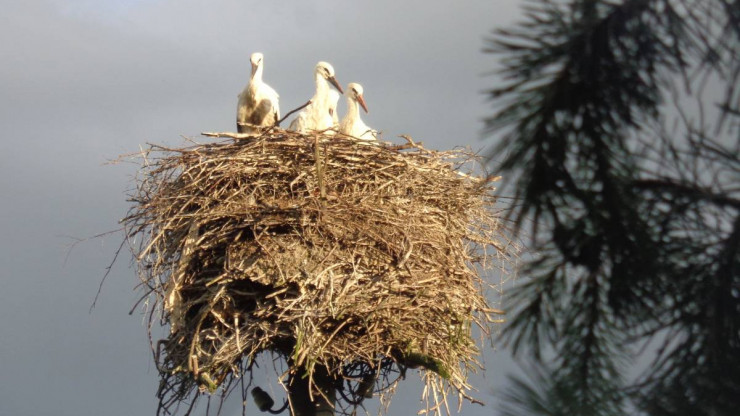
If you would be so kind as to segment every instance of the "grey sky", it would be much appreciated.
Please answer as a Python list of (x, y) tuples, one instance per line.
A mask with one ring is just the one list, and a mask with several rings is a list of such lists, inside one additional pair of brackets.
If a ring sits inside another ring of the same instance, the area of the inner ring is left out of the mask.
[[(102, 164), (120, 154), (135, 152), (147, 142), (181, 145), (181, 135), (196, 136), (202, 131), (234, 131), (236, 98), (249, 76), (249, 54), (258, 51), (265, 53), (265, 81), (279, 91), (283, 113), (305, 102), (313, 93), (312, 69), (319, 59), (333, 63), (340, 83), (361, 82), (370, 112), (362, 117), (368, 125), (382, 131), (386, 140), (400, 142), (396, 135), (407, 134), (435, 149), (469, 145), (478, 150), (486, 144), (479, 140), (483, 117), (491, 112), (482, 92), (496, 81), (486, 74), (496, 65), (495, 58), (480, 52), (491, 29), (518, 21), (519, 0), (250, 2), (242, 0), (84, 0), (68, 1), (33, 0), (5, 2), (0, 19), (0, 116), (4, 150), (0, 152), (1, 230), (0, 351), (0, 416), (153, 415), (157, 380), (141, 314), (127, 315), (138, 295), (133, 289), (137, 281), (126, 257), (120, 259), (105, 285), (97, 308), (87, 313), (102, 274), (121, 238), (117, 235), (78, 244), (64, 263), (71, 237), (84, 237), (115, 229), (129, 206), (124, 198), (136, 166)], [(490, 386), (500, 384), (501, 374), (512, 367), (506, 360), (492, 360), (489, 353), (485, 378), (474, 381), (487, 408), (464, 404), (463, 415), (493, 415)], [(390, 414), (414, 414), (419, 408), (420, 382), (408, 381), (391, 406)]]

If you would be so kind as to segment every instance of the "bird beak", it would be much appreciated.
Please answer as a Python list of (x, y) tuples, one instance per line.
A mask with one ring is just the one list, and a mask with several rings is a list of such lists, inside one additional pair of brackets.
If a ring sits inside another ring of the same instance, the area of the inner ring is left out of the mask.
[(256, 72), (258, 67), (258, 64), (252, 63), (251, 62), (252, 74), (253, 76)]
[(366, 113), (369, 113), (368, 109), (365, 102), (363, 95), (358, 95), (357, 98), (358, 103), (360, 104)]
[(344, 92), (334, 76), (330, 77), (329, 76), (328, 80), (339, 92), (343, 94)]

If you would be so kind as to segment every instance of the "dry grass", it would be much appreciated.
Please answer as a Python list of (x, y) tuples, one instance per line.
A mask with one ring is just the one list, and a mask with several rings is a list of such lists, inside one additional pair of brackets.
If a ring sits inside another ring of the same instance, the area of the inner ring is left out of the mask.
[(160, 410), (169, 411), (189, 395), (221, 388), (229, 391), (244, 373), (249, 373), (257, 355), (268, 350), (286, 359), (292, 371), (311, 373), (316, 365), (327, 367), (339, 383), (339, 410), (352, 408), (362, 402), (361, 380), (375, 380), (375, 393), (388, 393), (407, 368), (420, 368), (428, 379), (429, 410), (448, 412), (447, 392), (468, 398), (467, 374), (479, 368), (472, 328), (477, 325), (487, 333), (499, 312), (489, 306), (484, 294), (489, 284), (481, 278), (489, 268), (501, 268), (510, 245), (500, 226), (492, 183), (457, 171), (462, 166), (475, 167), (477, 157), (463, 150), (434, 152), (417, 145), (362, 144), (348, 137), (308, 136), (276, 129), (257, 137), (172, 149), (154, 146), (142, 154), (142, 164), (131, 199), (133, 206), (123, 221), (148, 298), (156, 303), (161, 316), (150, 323), (169, 326), (169, 337), (155, 343), (157, 365), (161, 376)]

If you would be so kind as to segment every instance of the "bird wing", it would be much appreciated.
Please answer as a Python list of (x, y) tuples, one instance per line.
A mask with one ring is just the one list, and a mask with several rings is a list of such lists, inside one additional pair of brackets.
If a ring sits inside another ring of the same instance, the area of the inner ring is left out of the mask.
[(273, 103), (269, 99), (265, 98), (261, 100), (252, 113), (248, 116), (247, 121), (248, 123), (260, 126), (267, 126), (274, 125), (275, 119), (274, 120), (275, 113)]
[(247, 132), (244, 123), (250, 123), (249, 119), (257, 104), (253, 93), (251, 90), (250, 85), (247, 85), (238, 97), (237, 112), (237, 132)]
[(269, 99), (272, 103), (272, 109), (275, 117), (275, 121), (280, 120), (279, 99), (279, 95), (273, 88), (266, 84), (263, 84), (261, 88), (260, 95)]
[(377, 132), (365, 124), (363, 120), (357, 119), (352, 127), (352, 134), (353, 136), (363, 140), (377, 140)]

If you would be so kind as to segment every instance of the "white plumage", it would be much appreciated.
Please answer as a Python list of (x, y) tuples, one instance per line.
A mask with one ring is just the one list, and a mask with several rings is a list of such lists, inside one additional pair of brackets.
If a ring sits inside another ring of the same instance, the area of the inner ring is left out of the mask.
[(303, 133), (309, 132), (314, 130), (321, 131), (335, 127), (336, 108), (337, 94), (332, 95), (332, 91), (329, 86), (329, 82), (341, 92), (343, 92), (341, 87), (335, 77), (335, 73), (333, 68), (329, 63), (321, 61), (316, 65), (314, 73), (316, 87), (316, 91), (309, 105), (301, 111), (297, 117), (291, 123), (289, 129)]
[(333, 89), (329, 89), (329, 95), (328, 102), (329, 112), (332, 117), (332, 128), (338, 128), (339, 124), (339, 121), (337, 109), (339, 99), (341, 95), (340, 93)]
[(339, 129), (340, 133), (360, 139), (365, 140), (377, 140), (377, 132), (366, 125), (361, 118), (359, 108), (362, 107), (367, 114), (368, 110), (364, 99), (363, 92), (363, 87), (357, 83), (348, 84), (346, 93), (348, 110), (347, 113), (339, 125)]
[(253, 53), (250, 60), (252, 69), (250, 81), (239, 96), (237, 110), (237, 131), (241, 133), (253, 133), (257, 131), (256, 127), (262, 127), (273, 126), (280, 118), (279, 105), (278, 101), (279, 97), (275, 90), (262, 81), (263, 65), (263, 55), (260, 53)]

